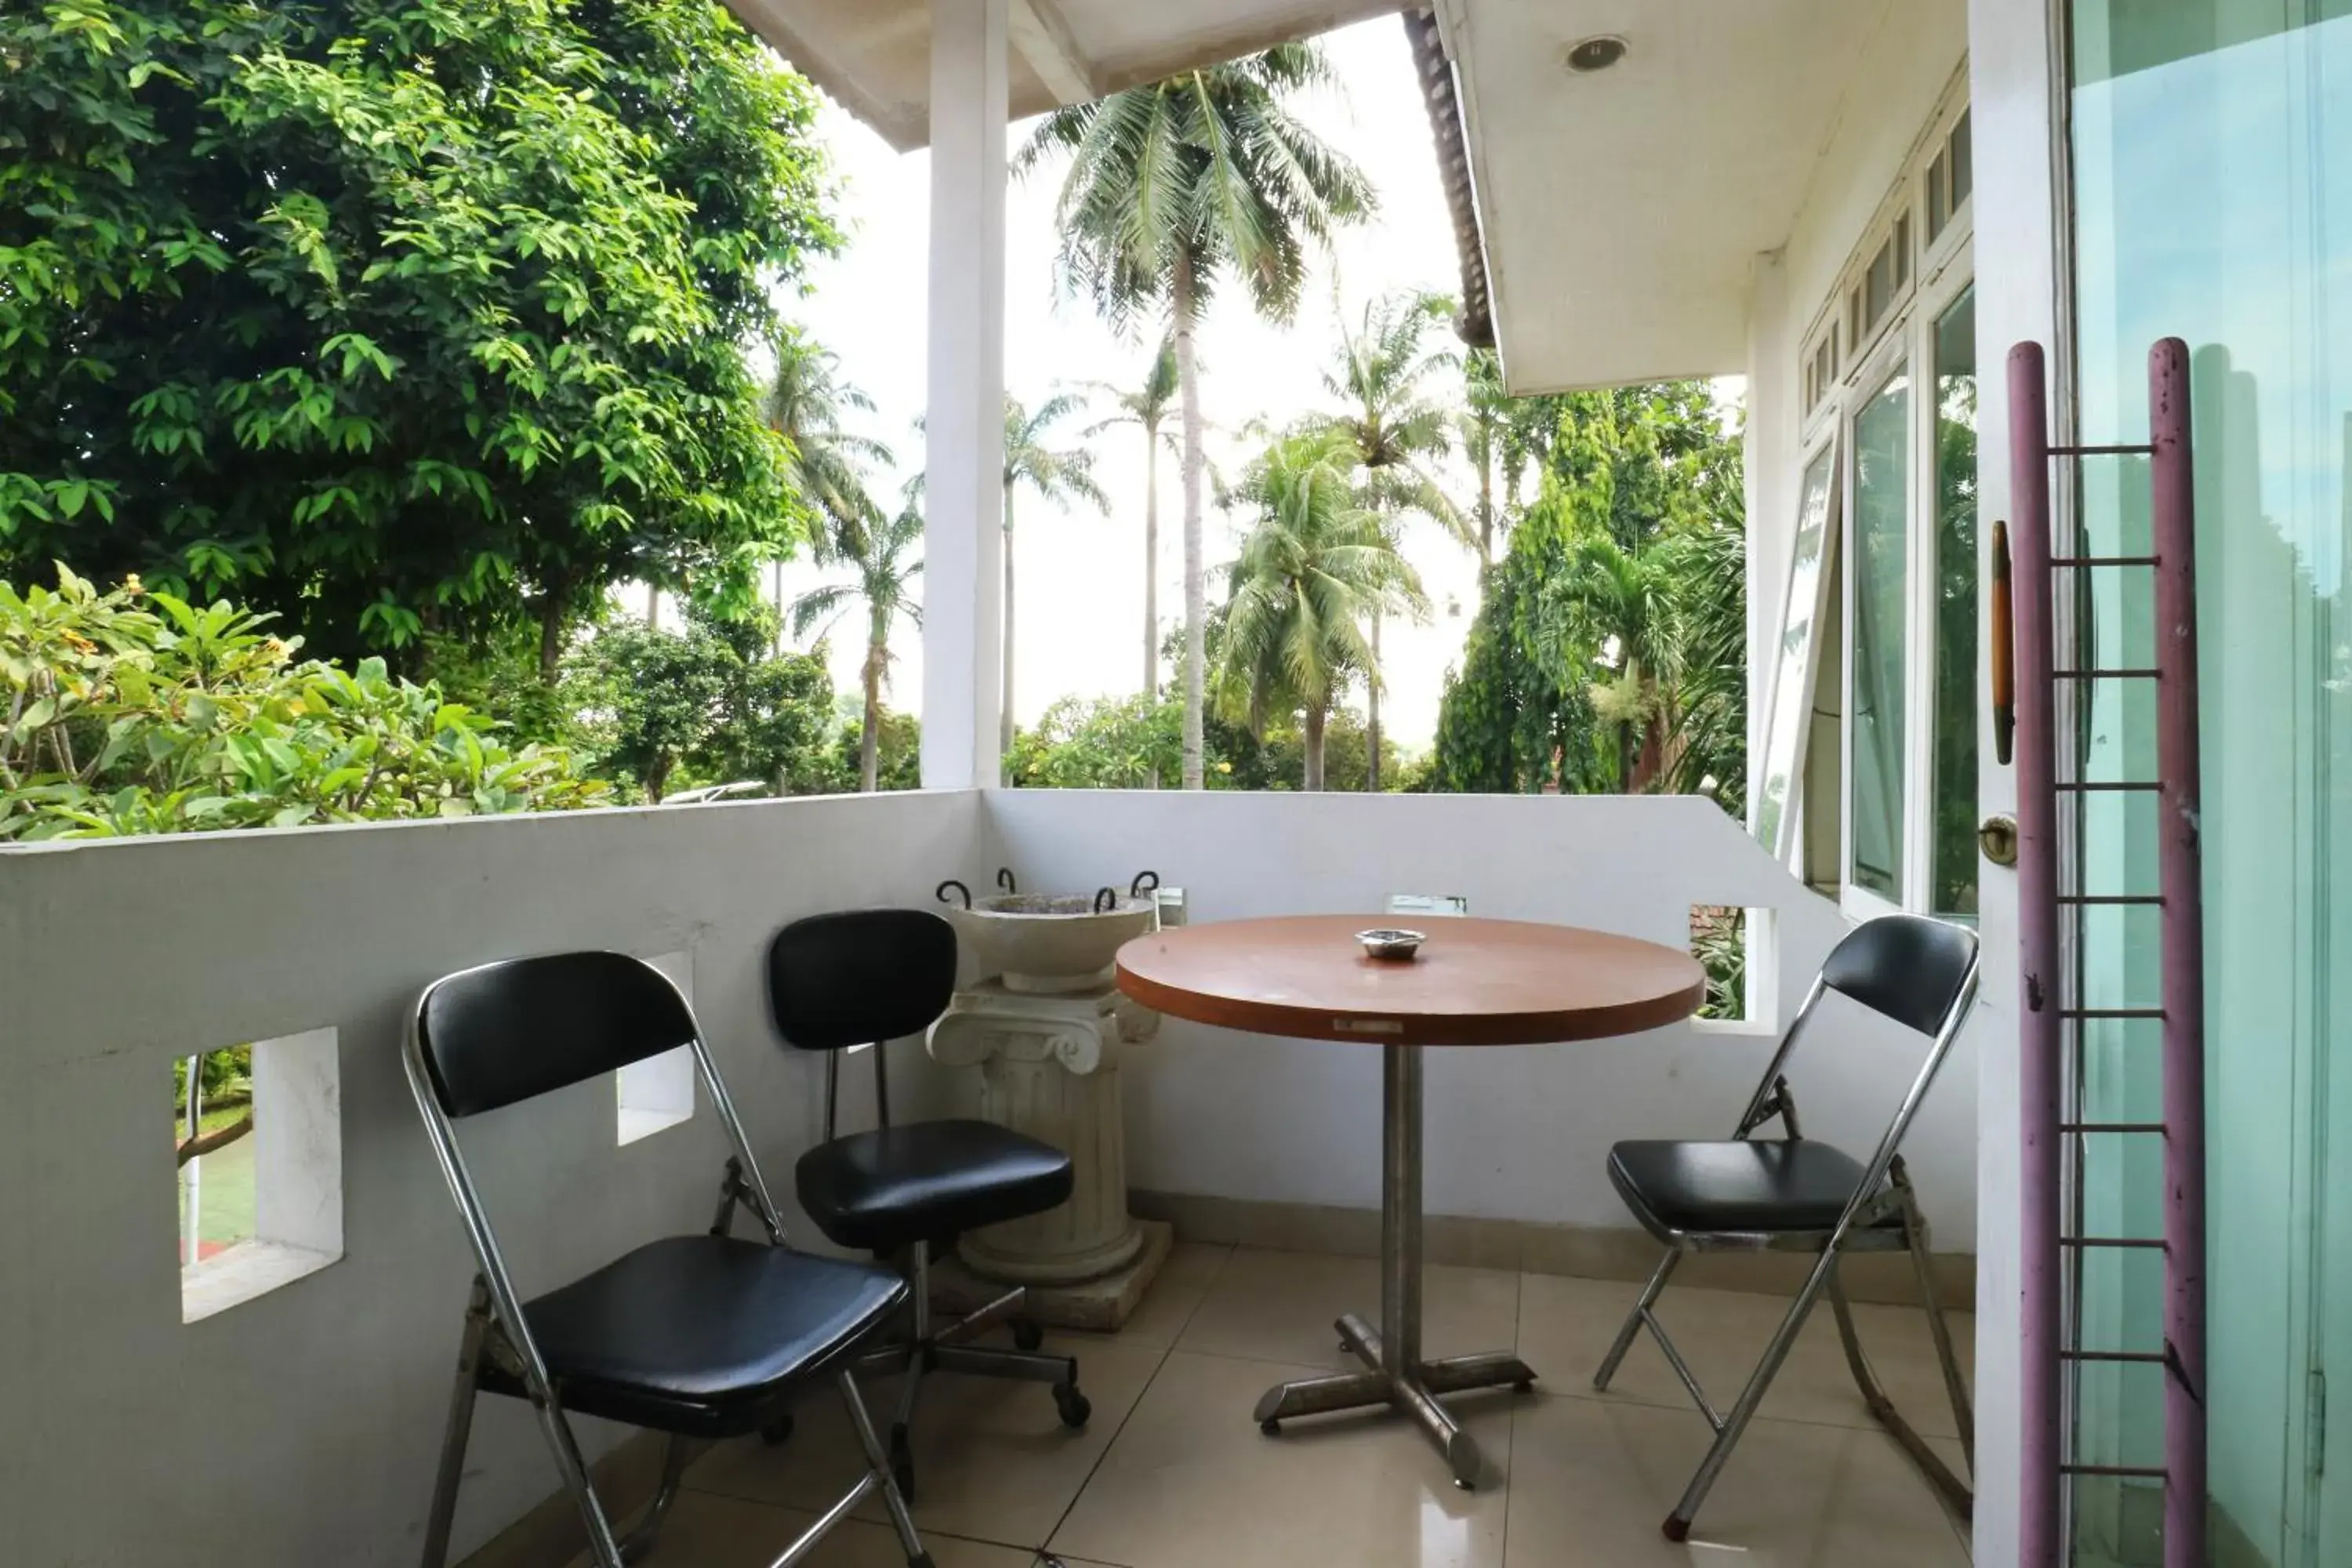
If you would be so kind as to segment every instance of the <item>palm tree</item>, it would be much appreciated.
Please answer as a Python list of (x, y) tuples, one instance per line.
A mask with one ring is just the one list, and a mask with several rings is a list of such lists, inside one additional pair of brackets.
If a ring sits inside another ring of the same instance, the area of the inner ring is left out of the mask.
[(1619, 791), (1631, 794), (1646, 788), (1663, 767), (1664, 722), (1669, 704), (1661, 682), (1670, 658), (1672, 580), (1668, 557), (1660, 550), (1628, 549), (1605, 533), (1594, 532), (1574, 540), (1564, 577), (1547, 588), (1538, 616), (1564, 647), (1594, 650), (1598, 668), (1590, 691), (1594, 713), (1615, 731)]
[(1086, 295), (1115, 327), (1145, 314), (1165, 318), (1172, 339), (1182, 408), (1185, 588), (1184, 786), (1202, 789), (1206, 613), (1202, 510), (1204, 460), (1195, 332), (1221, 279), (1229, 273), (1244, 286), (1262, 316), (1285, 321), (1296, 311), (1309, 244), (1326, 241), (1334, 225), (1368, 216), (1377, 200), (1363, 173), (1293, 116), (1285, 100), (1333, 78), (1327, 58), (1315, 44), (1301, 41), (1055, 111), (1043, 121), (1015, 161), (1024, 174), (1048, 157), (1066, 153), (1071, 162), (1059, 195), (1060, 270), (1065, 289)]
[[(1415, 513), (1430, 518), (1468, 549), (1478, 542), (1463, 516), (1437, 486), (1429, 466), (1451, 449), (1452, 411), (1427, 387), (1430, 378), (1458, 364), (1457, 355), (1423, 347), (1427, 329), (1451, 314), (1451, 302), (1437, 295), (1386, 296), (1366, 305), (1355, 328), (1340, 317), (1341, 361), (1324, 374), (1325, 388), (1347, 408), (1325, 423), (1344, 437), (1361, 475), (1361, 499), (1393, 537), (1405, 516)], [(1381, 615), (1375, 606), (1370, 626), (1368, 705), (1369, 789), (1381, 789), (1380, 658)]]
[[(1497, 523), (1507, 526), (1518, 509), (1520, 485), (1529, 465), (1548, 449), (1551, 434), (1547, 426), (1558, 418), (1557, 399), (1544, 396), (1513, 397), (1504, 387), (1499, 360), (1492, 349), (1478, 349), (1463, 357), (1465, 406), (1455, 415), (1456, 432), (1465, 456), (1479, 474), (1479, 498), (1475, 516), (1481, 564), (1492, 564)], [(1498, 479), (1502, 487), (1499, 501), (1496, 492)]]
[(922, 508), (912, 490), (897, 515), (887, 518), (872, 506), (845, 537), (845, 549), (837, 549), (832, 558), (852, 567), (855, 580), (821, 586), (800, 596), (791, 605), (789, 617), (794, 637), (804, 637), (822, 622), (825, 630), (855, 604), (863, 603), (866, 616), (866, 651), (861, 672), (863, 709), (859, 757), (861, 793), (877, 789), (881, 697), (891, 659), (887, 638), (899, 616), (919, 630), (922, 609), (912, 591), (924, 565), (919, 559), (908, 560), (908, 552), (920, 543), (925, 527)]
[(1146, 448), (1143, 632), (1143, 695), (1157, 697), (1160, 652), (1158, 601), (1159, 519), (1157, 461), (1162, 443), (1174, 444), (1163, 426), (1173, 409), (1179, 387), (1173, 341), (1164, 337), (1140, 387), (1129, 391), (1100, 383), (1094, 384), (1095, 391), (1111, 400), (1118, 412), (1094, 424), (1085, 433), (1090, 438), (1116, 426), (1135, 426), (1142, 431)]
[[(818, 562), (853, 560), (861, 551), (856, 534), (877, 510), (866, 492), (864, 475), (868, 465), (889, 465), (895, 459), (887, 444), (845, 429), (845, 411), (874, 412), (875, 405), (864, 392), (836, 376), (836, 356), (795, 332), (779, 345), (777, 369), (763, 399), (768, 424), (790, 441), (789, 479), (796, 493), (814, 516), (819, 529), (812, 544)], [(781, 645), (783, 564), (780, 559), (774, 566)]]
[(1261, 732), (1269, 712), (1297, 709), (1301, 714), (1305, 754), (1303, 787), (1311, 792), (1324, 788), (1324, 741), (1328, 717), (1351, 678), (1374, 675), (1377, 656), (1365, 636), (1365, 624), (1383, 611), (1424, 605), (1421, 585), (1377, 513), (1360, 502), (1353, 447), (1340, 432), (1310, 430), (1276, 442), (1253, 468), (1237, 495), (1259, 511), (1234, 568), (1215, 687), (1222, 713)]
[(1015, 588), (1013, 525), (1016, 490), (1024, 484), (1041, 498), (1066, 508), (1073, 499), (1085, 500), (1101, 510), (1108, 510), (1108, 500), (1093, 476), (1094, 454), (1084, 447), (1056, 450), (1046, 444), (1051, 427), (1083, 408), (1083, 400), (1076, 395), (1059, 394), (1048, 399), (1032, 414), (1014, 397), (1006, 399), (1004, 431), (1003, 693), (1001, 721), (1001, 755), (1011, 756), (1014, 729)]

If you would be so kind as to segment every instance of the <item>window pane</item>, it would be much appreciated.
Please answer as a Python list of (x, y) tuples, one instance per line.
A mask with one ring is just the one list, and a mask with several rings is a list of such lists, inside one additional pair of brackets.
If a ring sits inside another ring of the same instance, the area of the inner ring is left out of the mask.
[(1903, 805), (1905, 777), (1905, 655), (1910, 391), (1907, 372), (1898, 370), (1856, 417), (1852, 577), (1853, 635), (1851, 652), (1852, 732), (1850, 883), (1898, 903), (1903, 900)]
[(1977, 395), (1973, 291), (1971, 288), (1936, 324), (1936, 603), (1932, 911), (1973, 921), (1978, 909), (1978, 706)]
[(1800, 751), (1811, 719), (1817, 641), (1814, 621), (1832, 510), (1833, 448), (1825, 448), (1805, 470), (1791, 570), (1777, 647), (1760, 785), (1754, 793), (1757, 837), (1769, 851), (1780, 855), (1784, 823), (1790, 805)]

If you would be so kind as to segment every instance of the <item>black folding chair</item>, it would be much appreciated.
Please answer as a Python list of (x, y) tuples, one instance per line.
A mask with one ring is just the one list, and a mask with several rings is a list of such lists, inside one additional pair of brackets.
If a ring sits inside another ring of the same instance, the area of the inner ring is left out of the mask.
[[(866, 1457), (866, 1474), (772, 1564), (792, 1568), (871, 1493), (881, 1492), (910, 1568), (931, 1568), (853, 1378), (852, 1358), (869, 1333), (907, 1304), (907, 1285), (888, 1268), (803, 1253), (790, 1248), (733, 1105), (682, 994), (658, 969), (619, 953), (579, 952), (493, 963), (437, 980), (420, 997), (404, 1053), (408, 1079), (478, 1261), (423, 1555), (424, 1568), (443, 1568), (478, 1390), (529, 1399), (586, 1529), (595, 1568), (619, 1568), (642, 1557), (676, 1498), (697, 1445), (760, 1430), (785, 1417), (791, 1400), (811, 1378), (831, 1373)], [(732, 1150), (710, 1233), (658, 1239), (526, 1304), (518, 1294), (455, 1135), (454, 1121), (564, 1088), (680, 1046), (688, 1046)], [(593, 1415), (667, 1433), (659, 1491), (632, 1533), (617, 1539), (588, 1474), (567, 1416)], [(748, 1208), (767, 1234), (759, 1243), (729, 1236), (737, 1205)]]
[[(1977, 997), (1979, 939), (1967, 929), (1917, 916), (1894, 915), (1864, 922), (1835, 947), (1780, 1042), (1731, 1140), (1719, 1142), (1626, 1142), (1612, 1148), (1611, 1180), (1642, 1226), (1668, 1247), (1593, 1380), (1605, 1391), (1640, 1329), (1647, 1328), (1715, 1432), (1714, 1442), (1662, 1530), (1680, 1543), (1823, 1291), (1830, 1296), (1849, 1367), (1870, 1411), (1965, 1517), (1971, 1492), (1892, 1405), (1863, 1352), (1836, 1265), (1846, 1251), (1906, 1250), (1910, 1252), (1967, 1463), (1974, 1469), (1970, 1401), (1931, 1273), (1927, 1226), (1897, 1151)], [(1784, 1071), (1808, 1018), (1831, 990), (1933, 1039), (1923, 1063), (1867, 1165), (1829, 1144), (1802, 1138), (1795, 1099)], [(1717, 1413), (1653, 1310), (1656, 1300), (1685, 1254), (1709, 1250), (1812, 1252), (1820, 1256), (1727, 1416)], [(1753, 1134), (1777, 1116), (1787, 1137), (1761, 1140)]]

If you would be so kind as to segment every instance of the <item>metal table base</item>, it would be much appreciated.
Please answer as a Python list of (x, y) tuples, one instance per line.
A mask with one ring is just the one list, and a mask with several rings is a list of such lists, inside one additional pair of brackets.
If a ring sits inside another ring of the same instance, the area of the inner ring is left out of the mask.
[(1384, 1047), (1381, 1329), (1376, 1332), (1359, 1314), (1346, 1313), (1334, 1324), (1344, 1344), (1368, 1369), (1277, 1384), (1260, 1398), (1254, 1415), (1269, 1436), (1287, 1418), (1381, 1406), (1405, 1413), (1418, 1423), (1444, 1455), (1458, 1488), (1472, 1489), (1480, 1482), (1483, 1460), (1475, 1443), (1438, 1401), (1440, 1395), (1493, 1387), (1530, 1388), (1537, 1375), (1514, 1352), (1492, 1352), (1427, 1361), (1422, 1360), (1423, 1283), (1423, 1047), (1391, 1043)]

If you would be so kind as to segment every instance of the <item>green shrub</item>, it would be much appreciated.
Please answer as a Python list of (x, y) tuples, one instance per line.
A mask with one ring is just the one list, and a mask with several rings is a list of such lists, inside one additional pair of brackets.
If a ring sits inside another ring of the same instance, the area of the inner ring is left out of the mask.
[(267, 617), (222, 602), (201, 609), (165, 594), (145, 592), (134, 576), (107, 594), (59, 565), (58, 589), (0, 587), (0, 842), (562, 809), (599, 804), (605, 786), (579, 777), (563, 750), (505, 744), (491, 719), (444, 699), (437, 687), (394, 679), (373, 658), (351, 669), (295, 658), (300, 641), (270, 636)]

